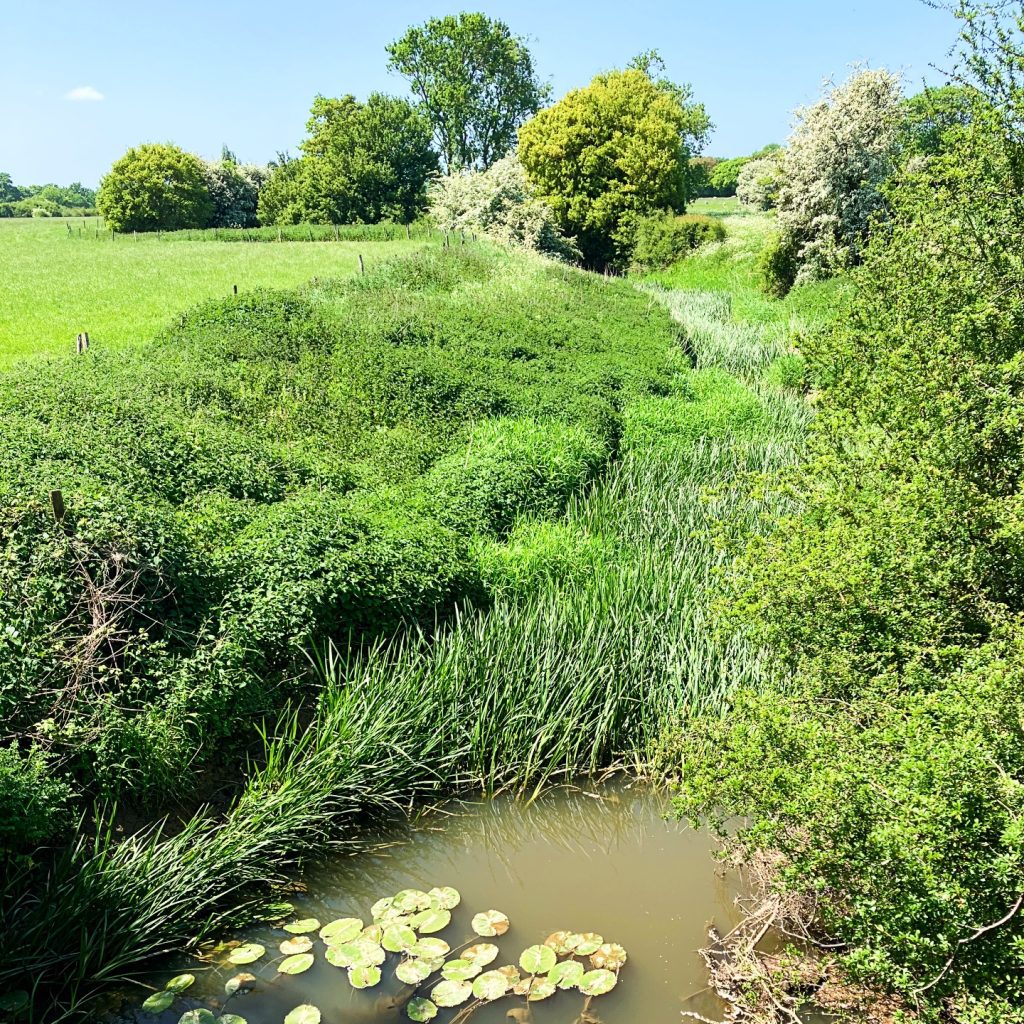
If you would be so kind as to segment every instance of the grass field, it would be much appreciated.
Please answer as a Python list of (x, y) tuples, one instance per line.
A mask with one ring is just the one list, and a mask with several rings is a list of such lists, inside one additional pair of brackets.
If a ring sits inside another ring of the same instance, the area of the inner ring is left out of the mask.
[(178, 313), (204, 300), (228, 295), (236, 284), (241, 292), (263, 287), (291, 288), (317, 277), (337, 277), (357, 272), (360, 253), (369, 267), (396, 253), (418, 247), (423, 242), (405, 240), (316, 243), (228, 244), (155, 235), (117, 236), (114, 240), (97, 219), (0, 219), (0, 264), (4, 286), (0, 290), (0, 369), (25, 356), (58, 354), (72, 352), (78, 332), (88, 331), (91, 345), (104, 349), (117, 349), (149, 340)]

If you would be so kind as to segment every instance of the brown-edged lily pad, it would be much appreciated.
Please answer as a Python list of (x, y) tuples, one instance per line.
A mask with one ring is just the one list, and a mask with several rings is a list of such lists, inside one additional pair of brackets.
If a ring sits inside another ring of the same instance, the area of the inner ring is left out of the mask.
[(509, 918), (503, 913), (492, 909), (475, 915), (472, 920), (471, 927), (476, 934), (485, 937), (501, 936), (507, 932), (510, 926)]
[(431, 992), (431, 999), (438, 1007), (451, 1007), (459, 1005), (467, 1000), (472, 994), (472, 985), (465, 981), (453, 980), (445, 980), (436, 985)]

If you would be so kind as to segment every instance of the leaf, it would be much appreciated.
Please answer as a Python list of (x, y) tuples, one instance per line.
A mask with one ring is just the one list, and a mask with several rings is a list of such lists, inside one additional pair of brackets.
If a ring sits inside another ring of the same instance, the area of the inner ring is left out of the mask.
[(176, 997), (175, 993), (170, 991), (165, 990), (151, 994), (142, 1004), (142, 1009), (147, 1012), (154, 1013), (160, 1013), (168, 1009), (172, 1004)]
[(291, 955), (309, 952), (313, 947), (313, 942), (308, 936), (302, 935), (295, 938), (282, 941), (279, 946), (279, 949), (282, 954)]
[(210, 1010), (203, 1008), (187, 1010), (179, 1019), (178, 1024), (215, 1024), (215, 1016)]
[(555, 950), (558, 955), (566, 955), (572, 952), (575, 947), (575, 942), (579, 937), (574, 933), (563, 931), (558, 931), (550, 935), (545, 939), (544, 944)]
[(429, 1021), (436, 1017), (438, 1012), (438, 1007), (430, 1000), (421, 997), (417, 997), (410, 1000), (406, 1008), (406, 1013), (409, 1019), (416, 1022), (424, 1022)]
[(229, 962), (236, 965), (246, 965), (254, 962), (264, 956), (266, 951), (264, 946), (257, 943), (247, 943), (238, 947), (231, 952), (228, 957)]
[(244, 992), (255, 986), (257, 982), (256, 976), (250, 973), (244, 972), (234, 976), (227, 981), (224, 986), (224, 991), (227, 996), (232, 996), (239, 992)]
[(382, 947), (391, 952), (402, 952), (417, 944), (418, 938), (414, 930), (407, 925), (389, 925), (384, 930), (381, 942)]
[(467, 981), (447, 980), (436, 985), (431, 993), (431, 998), (438, 1007), (450, 1007), (459, 1005), (467, 1000), (472, 994), (472, 987)]
[(459, 958), (451, 960), (444, 964), (441, 971), (443, 978), (450, 980), (465, 981), (473, 978), (481, 972), (482, 967), (468, 960)]
[(521, 979), (520, 970), (514, 965), (507, 965), (497, 969), (509, 980), (510, 985), (515, 985), (519, 983)]
[(289, 1012), (284, 1019), (284, 1024), (320, 1024), (321, 1018), (321, 1011), (316, 1006), (309, 1004), (301, 1004)]
[(14, 990), (0, 995), (0, 1011), (9, 1014), (16, 1014), (28, 1007), (30, 1000), (29, 994), (23, 990)]
[(217, 1018), (217, 1024), (248, 1024), (246, 1019), (238, 1015), (231, 1013), (226, 1013)]
[(282, 974), (293, 975), (297, 975), (305, 972), (313, 965), (315, 958), (312, 953), (303, 953), (287, 957), (278, 966), (278, 972)]
[(590, 958), (592, 965), (596, 968), (606, 968), (612, 970), (619, 970), (627, 961), (628, 957), (624, 948), (620, 945), (610, 942), (599, 947)]
[(347, 943), (329, 946), (326, 955), (328, 962), (337, 967), (349, 968), (381, 965), (386, 959), (386, 953), (380, 946), (368, 939), (362, 937)]
[(410, 925), (418, 931), (429, 934), (441, 931), (451, 922), (451, 912), (445, 909), (428, 909), (418, 913), (411, 918)]
[(548, 978), (560, 989), (565, 990), (577, 987), (584, 974), (584, 966), (577, 960), (567, 960), (557, 964), (548, 974)]
[(545, 999), (554, 994), (556, 990), (555, 984), (547, 977), (533, 977), (522, 979), (515, 985), (513, 990), (517, 995), (526, 995), (529, 1001), (537, 1001)]
[(497, 946), (489, 943), (479, 943), (465, 949), (462, 953), (462, 958), (481, 967), (486, 966), (491, 963), (497, 958), (499, 951)]
[(427, 979), (433, 971), (432, 965), (430, 961), (419, 959), (404, 960), (395, 969), (395, 976), (405, 984), (418, 985)]
[(437, 887), (430, 889), (427, 895), (434, 901), (439, 909), (452, 910), (456, 908), (461, 902), (461, 895), (457, 890), (451, 887)]
[(493, 1001), (505, 995), (511, 986), (508, 978), (498, 970), (484, 972), (474, 980), (472, 987), (473, 995), (478, 999), (485, 1001)]
[[(387, 897), (377, 901), (371, 908), (371, 916), (375, 922), (382, 921), (393, 912), (394, 897)], [(401, 913), (400, 911), (394, 911), (395, 915)]]
[(323, 926), (320, 931), (320, 937), (325, 943), (334, 944), (350, 941), (358, 936), (364, 929), (363, 921), (357, 918), (340, 918)]
[(176, 976), (169, 980), (165, 986), (165, 990), (169, 992), (178, 994), (190, 988), (195, 982), (195, 976), (189, 973), (185, 973)]
[(510, 923), (506, 915), (496, 910), (489, 910), (475, 915), (472, 920), (471, 927), (476, 934), (485, 937), (501, 936), (508, 930)]
[(420, 958), (429, 959), (446, 956), (450, 950), (450, 946), (445, 940), (434, 937), (421, 938), (408, 952), (413, 956)]
[(348, 978), (353, 988), (362, 989), (373, 987), (377, 985), (381, 979), (381, 971), (379, 967), (375, 965), (351, 967), (348, 972)]
[(578, 986), (580, 991), (586, 996), (598, 996), (611, 991), (617, 983), (617, 976), (613, 971), (602, 969), (597, 969), (584, 974)]
[(419, 890), (407, 889), (401, 891), (394, 897), (393, 906), (404, 914), (427, 909), (431, 906), (431, 897), (426, 893)]
[(307, 918), (284, 925), (284, 929), (290, 933), (298, 935), (317, 931), (320, 927), (320, 922), (315, 918)]
[(368, 939), (379, 946), (383, 935), (384, 925), (375, 923), (364, 928), (361, 933), (361, 936)]
[(546, 974), (556, 965), (557, 958), (554, 950), (545, 945), (534, 945), (524, 950), (519, 959), (519, 963), (522, 970), (530, 974)]
[(575, 947), (575, 954), (585, 956), (595, 953), (601, 947), (604, 942), (603, 937), (595, 933), (584, 933), (578, 936), (578, 940)]

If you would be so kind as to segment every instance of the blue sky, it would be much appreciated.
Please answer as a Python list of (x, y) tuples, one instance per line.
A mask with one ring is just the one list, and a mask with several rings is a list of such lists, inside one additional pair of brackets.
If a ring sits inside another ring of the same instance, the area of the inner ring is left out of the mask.
[(5, 0), (1, 20), (4, 42), (0, 66), (0, 166), (20, 184), (78, 180), (94, 186), (113, 160), (133, 143), (169, 140), (205, 156), (216, 156), (225, 142), (243, 159), (260, 163), (298, 144), (314, 94), (363, 96), (377, 89), (404, 95), (406, 83), (386, 72), (384, 46), (412, 23), (464, 9), (486, 11), (531, 40), (538, 68), (557, 96), (585, 83), (598, 71), (623, 65), (639, 51), (658, 47), (674, 80), (690, 82), (718, 127), (708, 152), (715, 155), (740, 155), (787, 136), (792, 108), (815, 98), (825, 77), (844, 78), (855, 61), (904, 71), (910, 85), (940, 78), (929, 65), (948, 67), (957, 29), (952, 17), (917, 0), (733, 0), (725, 4), (681, 0), (526, 0), (422, 3), (327, 0), (174, 0), (160, 5), (149, 0)]

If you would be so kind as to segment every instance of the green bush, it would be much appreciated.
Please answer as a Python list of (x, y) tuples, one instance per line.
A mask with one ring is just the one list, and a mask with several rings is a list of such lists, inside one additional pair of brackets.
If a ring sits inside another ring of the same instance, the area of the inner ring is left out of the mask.
[(794, 286), (800, 268), (798, 243), (792, 237), (776, 232), (769, 237), (758, 258), (758, 270), (762, 287), (766, 294), (776, 298), (784, 298)]
[(809, 376), (807, 362), (801, 355), (794, 354), (780, 356), (771, 362), (765, 370), (764, 377), (765, 381), (778, 387), (796, 391), (804, 391), (808, 388)]
[(43, 752), (35, 746), (22, 753), (14, 743), (7, 747), (0, 747), (0, 865), (10, 866), (12, 859), (23, 859), (42, 846), (52, 846), (66, 840), (74, 822), (71, 804), (72, 792), (69, 786), (54, 774)]
[(726, 233), (724, 226), (718, 219), (696, 215), (674, 215), (667, 213), (638, 219), (636, 224), (632, 252), (633, 269), (645, 271), (666, 269), (705, 243), (724, 240)]

